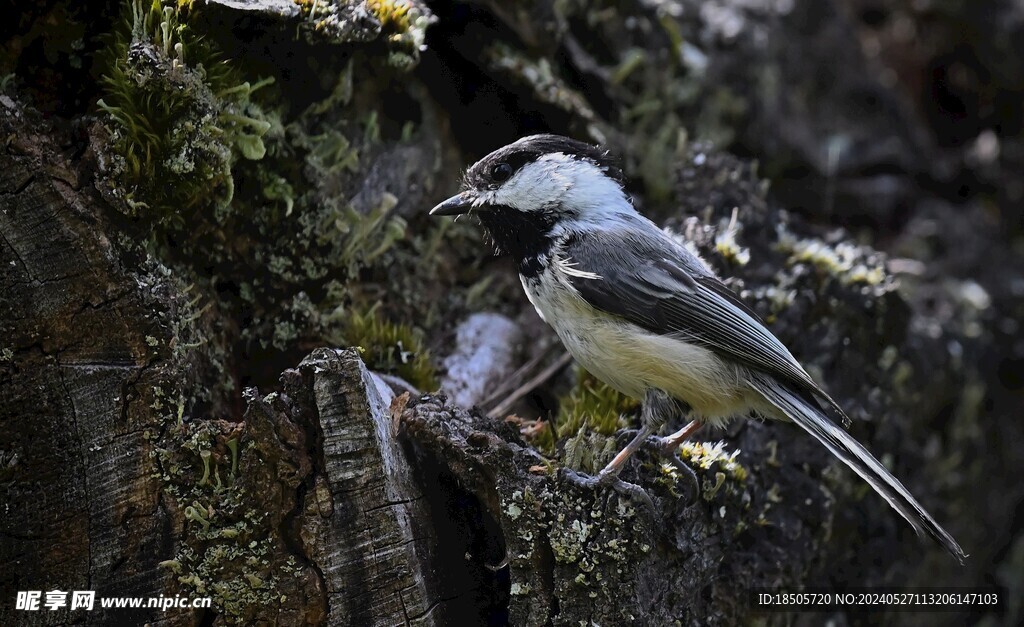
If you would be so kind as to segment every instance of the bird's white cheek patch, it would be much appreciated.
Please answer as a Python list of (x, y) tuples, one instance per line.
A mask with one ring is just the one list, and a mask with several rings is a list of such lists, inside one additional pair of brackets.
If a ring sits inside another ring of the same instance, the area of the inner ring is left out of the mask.
[(538, 211), (560, 201), (572, 185), (572, 181), (558, 171), (556, 164), (542, 160), (526, 165), (509, 180), (497, 190), (492, 192), (494, 204), (511, 207), (523, 211)]

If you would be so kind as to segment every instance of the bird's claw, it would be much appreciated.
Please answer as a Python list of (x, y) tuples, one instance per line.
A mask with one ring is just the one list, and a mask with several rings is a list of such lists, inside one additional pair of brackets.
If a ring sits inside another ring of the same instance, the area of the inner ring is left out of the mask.
[(684, 476), (689, 484), (688, 497), (686, 505), (688, 507), (694, 504), (700, 496), (700, 482), (693, 468), (678, 456), (678, 445), (670, 439), (652, 435), (646, 442), (646, 446), (666, 458), (679, 473)]
[(656, 511), (653, 501), (644, 489), (640, 486), (623, 480), (615, 473), (603, 471), (596, 476), (582, 474), (567, 468), (561, 469), (567, 479), (579, 485), (593, 489), (601, 487), (611, 487), (621, 494), (642, 503), (652, 514)]
[(636, 484), (625, 481), (615, 473), (610, 473), (600, 472), (597, 478), (597, 483), (601, 485), (610, 486), (621, 494), (642, 503), (651, 513), (655, 513), (655, 507), (653, 501), (644, 488)]
[(678, 445), (668, 438), (655, 435), (652, 435), (646, 440), (645, 447), (655, 452), (665, 456), (677, 456)]

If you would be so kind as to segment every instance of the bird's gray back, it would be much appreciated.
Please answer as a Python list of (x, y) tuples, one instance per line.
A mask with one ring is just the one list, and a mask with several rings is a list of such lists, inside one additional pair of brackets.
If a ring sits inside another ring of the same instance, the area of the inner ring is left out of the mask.
[(638, 215), (633, 219), (623, 220), (612, 228), (588, 229), (578, 232), (566, 231), (551, 252), (573, 270), (568, 281), (592, 307), (618, 316), (653, 333), (677, 336), (713, 351), (728, 360), (772, 375), (821, 401), (833, 418), (845, 425), (849, 421), (840, 408), (811, 378), (783, 344), (767, 329), (758, 316), (718, 279), (700, 259), (648, 220)]

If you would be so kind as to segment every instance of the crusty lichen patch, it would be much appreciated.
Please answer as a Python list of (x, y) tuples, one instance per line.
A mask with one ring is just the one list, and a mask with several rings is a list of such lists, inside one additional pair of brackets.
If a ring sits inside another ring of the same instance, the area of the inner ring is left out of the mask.
[[(180, 410), (172, 404), (162, 405), (167, 412), (164, 434), (146, 433), (154, 443), (152, 452), (167, 508), (183, 522), (174, 553), (161, 563), (185, 595), (212, 597), (213, 609), (227, 623), (242, 624), (270, 614), (287, 603), (287, 596), (281, 592), (306, 572), (283, 538), (280, 522), (294, 503), (294, 483), (302, 480), (304, 470), (271, 433), (274, 427), (266, 416), (268, 404), (276, 401), (273, 394), (263, 398), (254, 411), (251, 406), (245, 424), (195, 417), (180, 421)], [(153, 390), (157, 401), (172, 394)]]
[[(595, 493), (577, 490), (570, 485), (561, 484), (556, 492), (546, 485), (538, 490), (516, 489), (501, 500), (501, 515), (506, 532), (511, 570), (512, 618), (528, 622), (532, 611), (537, 609), (531, 601), (531, 594), (550, 594), (566, 603), (571, 599), (585, 599), (601, 609), (595, 615), (618, 615), (616, 599), (622, 598), (623, 586), (635, 586), (635, 573), (643, 557), (653, 549), (643, 540), (648, 532), (639, 521), (634, 504), (616, 495), (595, 497)], [(551, 590), (535, 589), (540, 582), (516, 578), (526, 573), (536, 573), (536, 562), (546, 560), (546, 554), (555, 562), (546, 566), (555, 570), (555, 588)], [(571, 615), (592, 613), (587, 609), (574, 609), (562, 606), (562, 610)], [(631, 616), (620, 616), (623, 621), (632, 620)]]

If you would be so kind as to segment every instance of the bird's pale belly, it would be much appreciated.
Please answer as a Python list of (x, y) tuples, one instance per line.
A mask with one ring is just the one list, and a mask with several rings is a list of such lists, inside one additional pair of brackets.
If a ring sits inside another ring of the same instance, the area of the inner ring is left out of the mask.
[(745, 414), (750, 408), (759, 404), (742, 380), (741, 369), (724, 361), (707, 349), (679, 338), (654, 334), (609, 314), (595, 310), (571, 291), (545, 289), (541, 285), (526, 290), (531, 301), (548, 324), (552, 326), (567, 349), (582, 366), (601, 380), (627, 395), (641, 400), (648, 388), (660, 389), (687, 403), (693, 410), (696, 417), (711, 420)]

